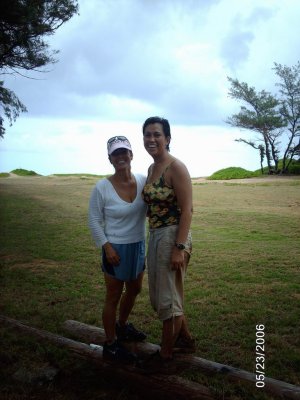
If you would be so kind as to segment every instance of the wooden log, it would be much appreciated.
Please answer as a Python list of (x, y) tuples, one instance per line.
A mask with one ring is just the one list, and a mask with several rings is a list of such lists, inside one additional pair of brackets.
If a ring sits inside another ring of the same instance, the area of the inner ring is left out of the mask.
[[(81, 340), (87, 343), (92, 344), (103, 345), (105, 338), (105, 334), (104, 329), (96, 326), (90, 325), (73, 320), (66, 320), (62, 326), (65, 331), (76, 338)], [(140, 355), (145, 356), (149, 355), (155, 352), (161, 348), (158, 345), (146, 342), (133, 342), (131, 343), (125, 343), (128, 349), (135, 352)]]
[(32, 336), (40, 342), (45, 343), (51, 343), (59, 347), (66, 348), (79, 358), (93, 362), (101, 371), (101, 375), (111, 379), (113, 375), (115, 380), (133, 389), (145, 399), (153, 399), (153, 397), (160, 400), (186, 400), (187, 398), (193, 400), (213, 400), (213, 396), (208, 388), (197, 383), (189, 381), (174, 375), (144, 375), (140, 373), (136, 367), (123, 365), (119, 363), (111, 363), (103, 359), (101, 345), (94, 348), (89, 345), (42, 330), (37, 329), (24, 324), (16, 320), (0, 315), (0, 322), (5, 325), (23, 334)]
[[(177, 362), (184, 368), (195, 369), (209, 375), (220, 374), (227, 377), (229, 380), (239, 382), (243, 381), (252, 383), (255, 388), (256, 379), (256, 375), (247, 371), (194, 356), (181, 354), (183, 355), (177, 355)], [(66, 320), (63, 325), (64, 330), (75, 337), (88, 343), (103, 344), (105, 337), (104, 331), (102, 328), (82, 323), (72, 320)], [(264, 381), (265, 385), (263, 388), (259, 388), (258, 390), (267, 392), (277, 397), (284, 399), (300, 399), (300, 387), (281, 381), (266, 377)], [(131, 344), (127, 345), (139, 355), (146, 355), (159, 349), (159, 346), (154, 344), (141, 342), (143, 343), (135, 343), (133, 349)]]

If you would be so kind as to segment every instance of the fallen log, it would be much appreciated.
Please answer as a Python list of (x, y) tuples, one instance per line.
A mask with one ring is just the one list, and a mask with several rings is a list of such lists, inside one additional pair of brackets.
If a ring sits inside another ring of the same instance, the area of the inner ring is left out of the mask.
[[(220, 374), (227, 377), (229, 380), (239, 382), (241, 381), (252, 382), (254, 386), (256, 382), (256, 375), (247, 371), (226, 365), (211, 361), (202, 358), (189, 355), (177, 355), (178, 363), (184, 368), (195, 369), (209, 375), (216, 374)], [(104, 331), (102, 328), (82, 323), (72, 320), (66, 320), (63, 325), (64, 330), (73, 336), (88, 343), (103, 344), (105, 337)], [(265, 387), (257, 389), (261, 391), (262, 390), (282, 399), (300, 399), (300, 387), (281, 381), (266, 377), (264, 378)], [(128, 344), (130, 349), (135, 351), (138, 355), (143, 356), (151, 353), (159, 349), (159, 346), (154, 344), (140, 342), (142, 343)]]
[(115, 381), (118, 381), (133, 389), (145, 399), (153, 399), (153, 398), (165, 400), (185, 400), (188, 398), (192, 400), (213, 400), (213, 396), (208, 388), (202, 385), (195, 383), (174, 375), (144, 375), (140, 373), (136, 367), (123, 365), (109, 362), (103, 359), (102, 354), (102, 346), (93, 347), (87, 344), (78, 342), (74, 340), (26, 325), (16, 320), (0, 315), (0, 322), (13, 329), (24, 334), (32, 336), (40, 342), (45, 343), (51, 343), (59, 347), (66, 348), (79, 358), (93, 362), (101, 371), (101, 375), (111, 379), (113, 375)]
[[(104, 329), (96, 326), (90, 325), (73, 320), (66, 320), (62, 326), (65, 331), (73, 336), (77, 339), (83, 340), (85, 343), (103, 345), (105, 340), (105, 336)], [(146, 342), (133, 342), (129, 343), (124, 343), (130, 350), (135, 352), (140, 355), (146, 356), (155, 352), (161, 348), (158, 345)]]

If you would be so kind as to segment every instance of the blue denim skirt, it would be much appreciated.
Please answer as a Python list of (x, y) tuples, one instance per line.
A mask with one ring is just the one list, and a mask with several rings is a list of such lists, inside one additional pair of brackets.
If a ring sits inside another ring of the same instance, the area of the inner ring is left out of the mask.
[(114, 266), (108, 263), (104, 250), (102, 250), (102, 271), (115, 278), (122, 281), (130, 281), (134, 280), (138, 278), (139, 274), (145, 270), (145, 241), (135, 242), (137, 243), (125, 244), (111, 244), (114, 249), (120, 257), (120, 263), (118, 266)]

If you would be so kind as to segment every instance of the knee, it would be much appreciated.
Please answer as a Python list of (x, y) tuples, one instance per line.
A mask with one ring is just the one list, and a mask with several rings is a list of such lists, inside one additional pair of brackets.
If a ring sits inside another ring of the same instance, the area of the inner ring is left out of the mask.
[(109, 310), (107, 309), (112, 310), (116, 310), (118, 306), (119, 301), (118, 300), (107, 297), (106, 297), (104, 305), (104, 309)]
[(138, 296), (141, 292), (142, 290), (142, 286), (140, 285), (133, 287), (128, 290), (129, 294), (134, 297)]
[(130, 296), (135, 297), (141, 293), (142, 289), (142, 283), (138, 282), (134, 282), (136, 283), (132, 285), (127, 285), (126, 288), (126, 293)]
[(116, 308), (117, 307), (121, 297), (121, 293), (112, 291), (107, 291), (105, 299), (105, 302), (106, 304)]

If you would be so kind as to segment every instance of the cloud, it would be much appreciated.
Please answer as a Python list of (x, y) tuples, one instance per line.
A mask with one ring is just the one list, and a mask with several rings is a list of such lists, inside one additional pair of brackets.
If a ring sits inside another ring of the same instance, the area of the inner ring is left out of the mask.
[[(255, 2), (240, 2), (236, 0), (229, 1), (155, 1), (119, 0), (111, 2), (81, 0), (80, 5), (80, 16), (76, 16), (62, 27), (50, 41), (52, 47), (61, 49), (59, 63), (54, 66), (52, 71), (41, 76), (42, 80), (33, 81), (19, 78), (7, 82), (16, 88), (17, 93), (27, 106), (31, 115), (42, 116), (69, 117), (119, 118), (127, 114), (129, 119), (141, 118), (146, 110), (155, 110), (178, 123), (195, 124), (224, 124), (224, 110), (219, 106), (224, 104), (224, 94), (228, 87), (226, 76), (232, 74), (236, 75), (249, 67), (251, 60), (251, 70), (257, 74), (262, 65), (261, 57), (254, 60), (254, 46), (259, 47), (259, 41), (264, 42), (263, 26), (280, 14), (284, 14), (283, 7), (275, 6), (272, 0), (262, 7)], [(116, 113), (115, 103), (112, 99), (120, 98), (121, 103), (129, 108)], [(142, 104), (141, 113), (132, 112), (131, 104)], [(273, 60), (270, 60), (268, 67), (263, 60), (263, 68), (269, 73)], [(283, 17), (286, 24), (288, 15)], [(286, 29), (284, 24), (281, 29)]]
[[(204, 87), (208, 77), (206, 66), (213, 54), (208, 53), (207, 39), (202, 37), (201, 26), (207, 23), (204, 12), (219, 2), (200, 2), (186, 2), (178, 1), (154, 2), (127, 1), (110, 2), (81, 2), (81, 15), (63, 26), (51, 42), (54, 48), (62, 48), (59, 62), (49, 74), (42, 76), (43, 80), (33, 81), (14, 81), (17, 87), (17, 93), (29, 108), (31, 115), (59, 116), (98, 115), (103, 106), (102, 99), (120, 97), (129, 104), (133, 101), (148, 104), (153, 104), (156, 109), (165, 115), (177, 115), (176, 120), (192, 123), (199, 121), (206, 123), (215, 122), (214, 113), (208, 113), (207, 104), (213, 104), (217, 95), (211, 86), (209, 90)], [(112, 106), (111, 117), (116, 110)], [(204, 96), (206, 107), (201, 103)], [(199, 106), (194, 102), (199, 97)], [(44, 92), (48, 98), (41, 97)], [(104, 107), (107, 111), (107, 103)], [(91, 105), (94, 100), (98, 101)]]
[[(122, 132), (140, 132), (141, 123), (151, 115), (160, 115), (169, 119), (172, 126), (185, 128), (174, 144), (174, 152), (178, 142), (183, 149), (182, 142), (188, 133), (199, 146), (205, 142), (206, 153), (211, 151), (210, 158), (221, 152), (222, 156), (213, 169), (230, 162), (232, 155), (231, 149), (245, 156), (239, 159), (237, 154), (234, 158), (250, 168), (256, 156), (245, 150), (243, 146), (234, 142), (234, 138), (239, 137), (224, 121), (239, 109), (239, 104), (228, 98), (228, 76), (244, 81), (260, 90), (274, 91), (276, 78), (272, 71), (274, 61), (287, 65), (295, 65), (299, 58), (299, 46), (300, 26), (298, 22), (300, 9), (299, 0), (289, 0), (289, 7), (277, 0), (266, 0), (263, 4), (257, 0), (164, 0), (79, 0), (80, 14), (63, 25), (49, 41), (51, 48), (60, 50), (59, 63), (49, 67), (49, 73), (31, 74), (32, 80), (16, 76), (5, 76), (5, 85), (14, 91), (28, 109), (28, 113), (19, 118), (12, 128), (7, 127), (7, 133), (1, 147), (6, 155), (10, 154), (11, 159), (7, 165), (12, 166), (14, 156), (21, 162), (20, 156), (22, 151), (28, 155), (29, 150), (37, 154), (44, 154), (44, 161), (50, 153), (48, 166), (42, 167), (42, 171), (53, 171), (52, 158), (60, 159), (61, 168), (75, 170), (85, 160), (87, 169), (92, 169), (89, 158), (78, 157), (83, 148), (103, 147), (98, 139)], [(207, 174), (207, 162), (198, 168), (191, 166), (195, 174)], [(220, 149), (214, 148), (216, 140), (223, 144)], [(225, 147), (228, 154), (227, 162), (223, 151)], [(38, 165), (45, 165), (41, 156)], [(34, 157), (25, 160), (30, 165)], [(144, 154), (143, 148), (139, 148), (139, 154)], [(59, 158), (55, 154), (66, 154)]]

